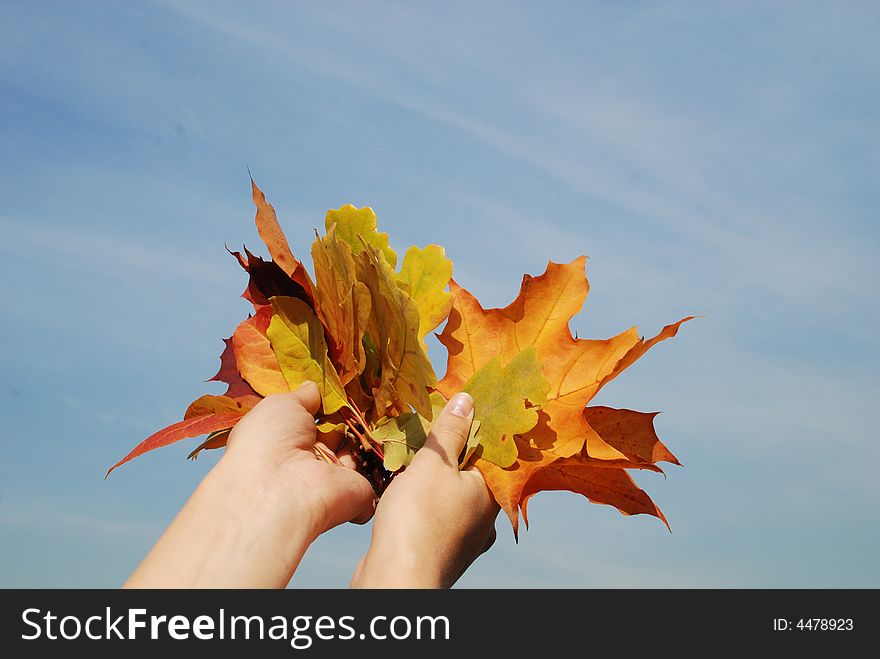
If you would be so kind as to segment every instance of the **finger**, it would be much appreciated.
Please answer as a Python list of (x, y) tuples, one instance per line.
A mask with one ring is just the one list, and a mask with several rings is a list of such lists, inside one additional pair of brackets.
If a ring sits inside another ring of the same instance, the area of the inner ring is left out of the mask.
[(321, 394), (317, 384), (311, 381), (307, 380), (300, 385), (293, 393), (303, 407), (313, 415), (320, 409), (321, 403)]
[(473, 479), (475, 487), (479, 492), (478, 499), (480, 500), (481, 508), (487, 518), (491, 519), (493, 524), (495, 519), (501, 508), (489, 487), (481, 471), (473, 465), (461, 472), (462, 476)]
[(336, 454), (340, 465), (349, 469), (356, 470), (357, 464), (351, 450), (348, 446), (343, 446), (343, 448), (337, 451)]
[(445, 464), (458, 466), (458, 457), (466, 443), (473, 419), (474, 409), (474, 403), (472, 398), (467, 392), (461, 392), (451, 398), (436, 419), (423, 448), (417, 452), (413, 462), (417, 461), (421, 455), (423, 461), (433, 456), (439, 457)]
[[(308, 448), (314, 443), (316, 433), (313, 415), (303, 404), (302, 399), (299, 392), (281, 393), (268, 396), (258, 403), (233, 429), (230, 435), (230, 444), (237, 442), (237, 438), (249, 435), (284, 442), (290, 441), (299, 448)], [(306, 390), (305, 398), (309, 395)]]
[(360, 525), (365, 524), (371, 520), (374, 514), (378, 504), (378, 500), (374, 495), (373, 497), (371, 503), (368, 507), (365, 507), (359, 515), (351, 520), (352, 523)]
[(376, 508), (376, 496), (370, 483), (361, 474), (339, 467), (333, 467), (333, 489), (335, 493), (335, 504), (330, 512), (330, 523), (328, 529), (340, 524), (350, 521), (360, 524), (365, 523), (371, 519)]

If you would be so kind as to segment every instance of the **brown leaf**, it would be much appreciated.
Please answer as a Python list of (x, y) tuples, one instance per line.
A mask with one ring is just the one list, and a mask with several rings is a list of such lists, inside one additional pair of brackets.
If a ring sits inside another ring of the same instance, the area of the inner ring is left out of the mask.
[(277, 296), (297, 297), (312, 304), (313, 290), (304, 288), (302, 284), (295, 281), (277, 264), (273, 261), (266, 261), (244, 248), (245, 256), (238, 252), (230, 252), (249, 275), (248, 285), (242, 296), (256, 307), (268, 305), (270, 297)]
[(210, 450), (222, 448), (226, 446), (232, 429), (226, 429), (224, 430), (216, 431), (208, 435), (205, 440), (190, 453), (186, 458), (191, 460), (195, 459), (202, 450)]
[(259, 234), (266, 245), (273, 260), (290, 278), (299, 285), (308, 296), (307, 301), (312, 301), (314, 286), (309, 275), (302, 263), (295, 258), (281, 229), (273, 206), (268, 203), (263, 193), (251, 178), (253, 201), (257, 209), (255, 220)]
[[(520, 510), (526, 520), (528, 499), (542, 490), (570, 490), (629, 514), (664, 516), (629, 476), (629, 469), (660, 471), (657, 462), (679, 463), (654, 432), (654, 414), (589, 405), (596, 393), (659, 342), (674, 336), (690, 316), (665, 327), (647, 341), (634, 327), (605, 340), (573, 337), (568, 323), (581, 309), (589, 292), (584, 256), (564, 265), (550, 262), (541, 276), (524, 276), (518, 296), (504, 308), (485, 310), (473, 295), (450, 279), (452, 264), (439, 245), (408, 249), (399, 274), (394, 271), (397, 257), (385, 233), (379, 233), (373, 209), (347, 205), (326, 214), (327, 235), (313, 243), (316, 284), (292, 253), (272, 206), (251, 178), (256, 226), (271, 255), (269, 262), (249, 252), (231, 252), (248, 273), (248, 287), (242, 296), (254, 305), (254, 315), (240, 323), (222, 351), (220, 368), (212, 380), (227, 383), (226, 394), (201, 396), (188, 407), (183, 420), (147, 438), (112, 469), (145, 452), (183, 438), (211, 433), (190, 455), (226, 444), (231, 428), (263, 397), (293, 388), (307, 379), (317, 382), (322, 391), (324, 412), (317, 427), (328, 440), (357, 441), (359, 464), (380, 492), (391, 477), (376, 466), (377, 457), (398, 472), (424, 442), (433, 415), (430, 395), (442, 402), (463, 389), (473, 393), (476, 416), (461, 464), (473, 460), (517, 532)], [(439, 338), (449, 352), (446, 375), (438, 383), (422, 338), (446, 318), (446, 325)]]
[(335, 227), (331, 226), (326, 236), (316, 239), (312, 247), (312, 253), (317, 285), (315, 289), (318, 315), (327, 330), (327, 334), (336, 340), (330, 344), (330, 350), (342, 384), (346, 385), (365, 369), (366, 357), (362, 341), (371, 312), (371, 294), (365, 284), (357, 279), (354, 256), (350, 247), (346, 242), (338, 240), (335, 234)]

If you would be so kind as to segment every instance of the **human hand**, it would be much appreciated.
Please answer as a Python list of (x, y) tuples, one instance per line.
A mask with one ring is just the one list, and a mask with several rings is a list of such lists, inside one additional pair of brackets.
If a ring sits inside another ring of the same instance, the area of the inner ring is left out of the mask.
[(374, 517), (371, 546), (357, 568), (351, 583), (352, 587), (448, 588), (458, 579), (477, 557), (490, 548), (495, 539), (494, 521), (499, 509), (478, 469), (459, 470), (458, 457), (466, 442), (473, 418), (473, 399), (467, 394), (456, 394), (447, 404), (436, 420), (425, 445), (418, 451), (405, 471), (397, 475), (383, 494)]
[[(273, 395), (264, 399), (240, 421), (230, 434), (226, 450), (217, 468), (234, 475), (236, 479), (255, 488), (264, 506), (277, 514), (280, 523), (294, 519), (299, 526), (303, 523), (302, 512), (306, 513), (306, 521), (314, 536), (347, 521), (364, 523), (370, 519), (375, 508), (375, 494), (368, 481), (355, 470), (355, 463), (341, 433), (334, 437), (338, 440), (332, 447), (317, 441), (314, 416), (321, 404), (320, 392), (314, 382), (306, 382), (295, 392)], [(338, 464), (331, 464), (316, 456), (316, 446), (326, 455), (334, 456)]]
[(143, 562), (126, 582), (126, 587), (285, 587), (310, 543), (321, 533), (346, 521), (367, 522), (374, 509), (375, 496), (369, 482), (354, 470), (352, 457), (341, 450), (337, 455), (339, 464), (330, 464), (315, 457), (316, 433), (313, 415), (320, 405), (320, 395), (315, 383), (306, 383), (296, 391), (267, 397), (245, 416), (231, 432), (224, 455), (206, 477)]

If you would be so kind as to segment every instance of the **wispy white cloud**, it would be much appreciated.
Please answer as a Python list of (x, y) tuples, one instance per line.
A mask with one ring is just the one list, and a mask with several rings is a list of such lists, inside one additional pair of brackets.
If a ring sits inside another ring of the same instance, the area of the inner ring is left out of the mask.
[[(349, 21), (339, 21), (341, 10), (298, 9), (310, 18), (322, 21), (322, 40), (305, 43), (285, 38), (284, 26), (229, 19), (208, 6), (168, 4), (168, 8), (221, 34), (305, 70), (328, 77), (449, 128), (465, 133), (508, 157), (528, 164), (578, 193), (609, 204), (681, 236), (729, 262), (742, 264), (738, 274), (743, 281), (808, 306), (820, 295), (833, 307), (842, 301), (840, 291), (859, 296), (863, 304), (876, 296), (867, 282), (876, 270), (870, 247), (861, 237), (837, 230), (834, 218), (837, 210), (805, 189), (794, 195), (789, 190), (743, 189), (741, 181), (724, 181), (734, 167), (739, 176), (750, 169), (782, 172), (796, 155), (791, 136), (776, 137), (769, 127), (754, 135), (746, 124), (709, 125), (704, 116), (689, 117), (657, 102), (650, 94), (611, 85), (603, 77), (574, 87), (565, 78), (504, 88), (510, 112), (528, 115), (535, 130), (514, 132), (503, 128), (503, 117), (495, 109), (486, 116), (502, 119), (496, 124), (472, 115), (463, 99), (454, 104), (456, 80), (445, 74), (447, 63), (429, 56), (412, 58), (419, 34), (406, 28), (419, 22), (412, 12), (371, 12), (360, 6), (349, 7)], [(380, 47), (381, 58), (371, 51), (370, 67), (351, 59), (348, 50), (336, 50), (334, 34), (366, 48), (377, 32), (407, 35), (399, 44)], [(531, 246), (539, 225), (544, 243), (554, 231), (558, 237), (553, 246), (571, 244), (576, 228), (561, 229), (532, 218), (517, 223), (509, 238)], [(648, 34), (670, 11), (660, 9), (638, 14), (620, 29)], [(481, 215), (484, 220), (510, 224), (516, 217), (496, 199), (477, 200), (483, 211), (495, 206), (500, 212)], [(453, 68), (479, 60), (480, 43), (465, 36)], [(779, 95), (776, 111), (783, 115), (795, 113), (802, 96), (771, 88), (766, 93)], [(743, 95), (750, 93), (745, 80), (737, 80)], [(616, 62), (621, 69), (632, 63)], [(398, 75), (409, 69), (413, 76)]]
[(0, 218), (0, 230), (6, 238), (0, 245), (0, 249), (8, 256), (13, 254), (28, 259), (34, 267), (60, 269), (121, 277), (142, 278), (172, 278), (186, 281), (189, 285), (218, 286), (217, 270), (210, 264), (194, 260), (188, 251), (176, 245), (147, 245), (120, 234), (115, 235), (72, 225), (35, 224), (31, 221)]

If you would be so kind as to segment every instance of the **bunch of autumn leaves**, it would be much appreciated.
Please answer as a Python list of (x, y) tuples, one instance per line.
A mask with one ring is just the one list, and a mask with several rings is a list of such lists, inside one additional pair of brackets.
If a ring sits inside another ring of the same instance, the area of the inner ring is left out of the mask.
[[(204, 395), (189, 405), (182, 420), (145, 439), (112, 469), (148, 451), (187, 438), (208, 435), (194, 451), (222, 447), (235, 424), (265, 396), (296, 389), (306, 379), (318, 383), (324, 405), (316, 424), (319, 433), (343, 432), (361, 454), (381, 459), (386, 477), (405, 468), (427, 438), (433, 419), (452, 394), (469, 391), (475, 402), (475, 418), (460, 466), (476, 465), (517, 533), (520, 510), (528, 524), (527, 501), (540, 490), (567, 490), (585, 495), (592, 502), (612, 505), (625, 514), (644, 513), (666, 518), (627, 473), (632, 469), (659, 470), (658, 461), (678, 462), (654, 433), (653, 414), (588, 405), (597, 392), (658, 342), (675, 335), (684, 318), (647, 341), (633, 328), (606, 340), (576, 339), (569, 330), (569, 320), (581, 310), (589, 289), (583, 256), (567, 264), (549, 263), (546, 272), (538, 277), (524, 276), (518, 297), (504, 309), (484, 309), (474, 296), (451, 279), (452, 264), (440, 246), (409, 247), (399, 268), (386, 233), (379, 233), (372, 209), (347, 205), (327, 213), (324, 236), (317, 236), (312, 247), (314, 280), (291, 252), (272, 207), (252, 181), (257, 228), (272, 258), (269, 262), (247, 251), (233, 254), (250, 277), (244, 296), (255, 309), (225, 342), (220, 371), (212, 379), (228, 385), (224, 395)], [(439, 339), (449, 352), (446, 374), (439, 382), (425, 350), (424, 338), (445, 320)], [(319, 455), (332, 462), (334, 455)]]

